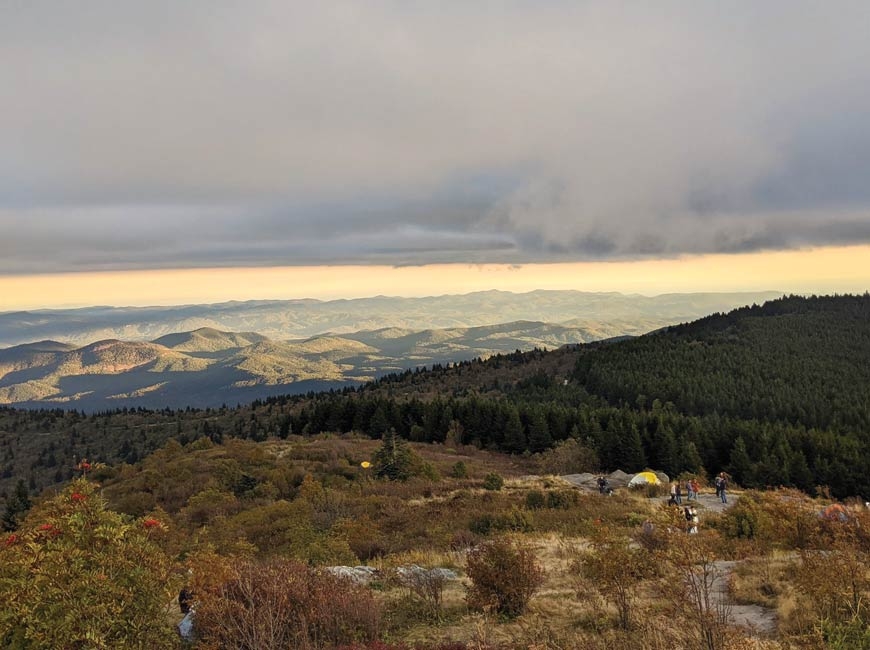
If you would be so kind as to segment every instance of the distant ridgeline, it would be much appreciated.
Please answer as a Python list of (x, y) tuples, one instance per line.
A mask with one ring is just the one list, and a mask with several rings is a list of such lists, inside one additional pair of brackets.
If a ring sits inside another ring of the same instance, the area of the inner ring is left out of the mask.
[(515, 453), (540, 452), (573, 437), (597, 452), (602, 468), (637, 471), (649, 466), (676, 475), (684, 471), (729, 472), (737, 483), (746, 486), (787, 485), (809, 491), (827, 485), (834, 496), (870, 495), (870, 295), (857, 296), (789, 297), (705, 318), (634, 339), (569, 347), (550, 352), (538, 350), (390, 375), (358, 389), (268, 399), (235, 408), (175, 411), (124, 410), (85, 416), (77, 412), (0, 409), (0, 487), (9, 490), (13, 481), (23, 477), (33, 491), (71, 477), (74, 459), (84, 456), (109, 463), (135, 462), (173, 437), (184, 443), (206, 435), (216, 441), (228, 436), (263, 440), (271, 436), (357, 431), (376, 438), (391, 428), (407, 439), (425, 442), (453, 441)]

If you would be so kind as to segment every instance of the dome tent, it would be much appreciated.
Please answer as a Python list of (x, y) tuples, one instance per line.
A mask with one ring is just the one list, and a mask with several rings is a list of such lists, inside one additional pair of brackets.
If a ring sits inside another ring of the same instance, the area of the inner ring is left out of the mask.
[(639, 473), (632, 477), (628, 484), (629, 487), (631, 487), (649, 484), (657, 485), (662, 483), (653, 471), (645, 471)]

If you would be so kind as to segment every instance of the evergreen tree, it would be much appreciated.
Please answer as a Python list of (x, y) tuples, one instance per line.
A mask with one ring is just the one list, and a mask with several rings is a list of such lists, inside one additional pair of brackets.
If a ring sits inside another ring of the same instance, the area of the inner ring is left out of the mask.
[(655, 425), (655, 430), (650, 438), (650, 447), (648, 456), (651, 467), (661, 470), (670, 475), (674, 475), (678, 474), (678, 462), (679, 450), (674, 433), (669, 427), (659, 420)]
[(690, 441), (685, 443), (681, 448), (681, 455), (680, 472), (699, 473), (703, 468), (703, 464), (695, 443)]
[(23, 479), (18, 479), (14, 492), (7, 500), (5, 511), (0, 522), (4, 531), (12, 531), (17, 529), (20, 522), (23, 517), (31, 507), (31, 503), (27, 486)]
[(737, 483), (744, 486), (749, 487), (755, 485), (754, 465), (748, 453), (745, 441), (741, 435), (736, 440), (731, 451), (730, 460), (728, 471)]
[(373, 457), (374, 472), (377, 477), (392, 480), (406, 480), (411, 476), (413, 461), (412, 453), (406, 442), (397, 435), (395, 429), (391, 427), (382, 435), (382, 445), (375, 453)]
[(548, 423), (543, 411), (539, 409), (535, 409), (531, 414), (529, 422), (529, 450), (534, 453), (538, 453), (550, 448), (553, 446), (553, 440), (550, 433)]
[(503, 445), (504, 450), (510, 453), (523, 453), (527, 448), (527, 443), (522, 423), (520, 419), (518, 410), (514, 407), (508, 410), (504, 428)]

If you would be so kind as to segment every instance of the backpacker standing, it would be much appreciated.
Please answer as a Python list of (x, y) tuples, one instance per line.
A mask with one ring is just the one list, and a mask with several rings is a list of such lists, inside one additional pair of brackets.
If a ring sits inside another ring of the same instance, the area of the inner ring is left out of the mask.
[(719, 477), (720, 481), (719, 486), (719, 493), (722, 503), (727, 503), (726, 489), (727, 487), (727, 479), (724, 473), (721, 473)]
[(670, 486), (670, 498), (667, 505), (677, 505), (677, 501), (676, 496), (677, 492), (676, 483), (672, 482)]

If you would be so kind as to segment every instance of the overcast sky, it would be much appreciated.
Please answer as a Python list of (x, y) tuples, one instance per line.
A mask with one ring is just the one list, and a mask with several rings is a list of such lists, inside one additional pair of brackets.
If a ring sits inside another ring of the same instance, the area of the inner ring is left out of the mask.
[(344, 264), (402, 265), (447, 262), (536, 262), (653, 259), (700, 253), (736, 253), (870, 242), (870, 2), (862, 1), (673, 2), (451, 1), (176, 2), (0, 0), (0, 274), (191, 267)]

